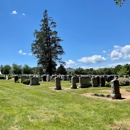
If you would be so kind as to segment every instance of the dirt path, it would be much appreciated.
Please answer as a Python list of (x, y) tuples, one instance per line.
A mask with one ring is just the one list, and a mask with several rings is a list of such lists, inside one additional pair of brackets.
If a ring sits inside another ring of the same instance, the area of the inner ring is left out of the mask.
[[(120, 89), (120, 91), (122, 99), (114, 99), (114, 100), (111, 98), (103, 97), (97, 96), (93, 96), (94, 93), (88, 93), (82, 94), (85, 96), (95, 98), (100, 98), (108, 100), (117, 101), (119, 101), (130, 100), (130, 92), (129, 92), (124, 89)], [(105, 93), (106, 91), (106, 96), (108, 93), (111, 94), (111, 90), (100, 90), (101, 93)]]

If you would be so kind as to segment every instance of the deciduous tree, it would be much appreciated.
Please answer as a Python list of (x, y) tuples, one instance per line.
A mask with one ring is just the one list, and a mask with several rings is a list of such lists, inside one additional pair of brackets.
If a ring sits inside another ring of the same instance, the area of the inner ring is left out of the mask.
[(2, 74), (6, 74), (5, 75), (10, 73), (11, 67), (10, 65), (5, 65), (2, 70)]
[(20, 65), (15, 64), (17, 63), (13, 63), (12, 66), (12, 73), (15, 74), (22, 74), (22, 66)]
[(32, 73), (32, 68), (25, 64), (26, 65), (24, 65), (22, 70), (23, 74), (32, 74), (33, 72)]

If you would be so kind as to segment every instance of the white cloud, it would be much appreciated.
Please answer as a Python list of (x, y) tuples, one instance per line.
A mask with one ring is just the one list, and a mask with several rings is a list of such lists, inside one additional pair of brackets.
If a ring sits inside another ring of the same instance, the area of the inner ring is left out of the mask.
[(121, 58), (126, 59), (130, 58), (130, 45), (125, 45), (124, 47), (118, 46), (117, 47), (115, 44), (114, 49), (111, 53), (110, 56), (112, 60), (117, 60)]
[(19, 50), (19, 54), (26, 55), (26, 53), (25, 53), (21, 50)]
[(124, 59), (126, 59), (130, 58), (130, 45), (125, 45), (125, 46), (121, 48), (121, 50), (124, 55)]
[(75, 63), (75, 62), (71, 60), (67, 61), (66, 62), (66, 67), (70, 67), (76, 64)]
[(111, 59), (113, 60), (117, 60), (121, 58), (122, 58), (122, 53), (116, 50), (113, 50), (110, 55)]
[(88, 64), (101, 63), (106, 61), (106, 58), (105, 58), (100, 55), (94, 55), (90, 57), (84, 57), (78, 60), (80, 62), (82, 62)]
[(25, 13), (22, 13), (23, 16), (25, 16)]
[(10, 13), (12, 14), (17, 14), (17, 10), (16, 12), (15, 10)]

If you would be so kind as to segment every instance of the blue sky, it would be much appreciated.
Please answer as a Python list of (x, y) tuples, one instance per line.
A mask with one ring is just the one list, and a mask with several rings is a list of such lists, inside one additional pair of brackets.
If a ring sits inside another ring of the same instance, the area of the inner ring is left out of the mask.
[(130, 11), (130, 0), (126, 1), (122, 7), (115, 5), (114, 0), (99, 0), (97, 3), (97, 0), (0, 0), (0, 65), (11, 65), (14, 63), (24, 66), (26, 64), (32, 67), (37, 66), (37, 60), (31, 53), (31, 44), (35, 38), (33, 34), (35, 29), (39, 30), (40, 28), (39, 24), (41, 23), (40, 21), (43, 17), (43, 13), (45, 9), (48, 11), (48, 15), (53, 18), (57, 25), (56, 31), (58, 31), (58, 35), (63, 41), (60, 43), (64, 50), (65, 54), (61, 56), (62, 60), (66, 62), (66, 67), (79, 68), (93, 68), (95, 69), (108, 67), (114, 67), (119, 64), (123, 65), (128, 63), (130, 63)]

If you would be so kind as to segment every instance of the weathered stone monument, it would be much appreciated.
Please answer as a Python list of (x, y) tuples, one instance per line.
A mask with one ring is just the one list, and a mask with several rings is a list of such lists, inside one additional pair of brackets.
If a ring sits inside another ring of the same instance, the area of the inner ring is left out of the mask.
[(0, 75), (2, 75), (1, 71), (2, 67), (1, 65), (0, 67)]
[(55, 79), (55, 90), (61, 90), (61, 78), (57, 77)]
[(119, 87), (119, 82), (116, 78), (112, 80), (111, 83), (111, 91), (112, 89), (111, 97), (114, 99), (121, 99), (121, 95)]
[(50, 80), (50, 75), (47, 75), (46, 77), (46, 81), (49, 82)]
[(46, 81), (46, 75), (43, 75), (43, 81)]
[(96, 77), (92, 77), (91, 79), (92, 83), (92, 87), (98, 87), (99, 85), (98, 78)]
[(14, 76), (14, 83), (18, 82), (19, 79), (18, 76)]
[(9, 80), (9, 75), (7, 75), (5, 76), (6, 80)]
[(90, 87), (90, 77), (79, 77), (79, 88), (85, 88)]
[(71, 77), (71, 89), (77, 89), (77, 84), (76, 86), (77, 78), (78, 77)]
[(30, 80), (30, 85), (40, 85), (39, 80), (39, 78), (37, 77), (31, 77)]
[(105, 80), (106, 82), (105, 77), (102, 76), (99, 78), (100, 84), (101, 87), (105, 87)]

